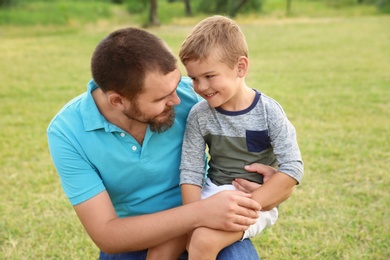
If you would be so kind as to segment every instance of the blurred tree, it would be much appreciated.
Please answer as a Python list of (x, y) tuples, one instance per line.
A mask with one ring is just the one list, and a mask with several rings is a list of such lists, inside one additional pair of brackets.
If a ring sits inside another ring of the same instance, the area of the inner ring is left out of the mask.
[(190, 0), (184, 0), (185, 6), (185, 11), (187, 16), (192, 16), (192, 12), (190, 2)]
[(292, 0), (287, 0), (286, 9), (286, 15), (290, 15), (291, 13), (291, 4)]
[(229, 7), (228, 6), (229, 14), (231, 17), (235, 17), (236, 15), (239, 11), (248, 1), (249, 0), (240, 0), (238, 1), (230, 0), (228, 1)]
[(7, 7), (9, 7), (16, 4), (17, 2), (17, 0), (0, 0), (0, 8)]
[(158, 0), (150, 0), (150, 4), (149, 21), (149, 26), (155, 26), (160, 25), (160, 23), (158, 17)]
[(198, 10), (201, 12), (208, 13), (227, 14), (232, 17), (236, 16), (238, 12), (253, 11), (261, 11), (262, 5), (263, 0), (217, 0), (213, 1), (205, 0), (199, 0)]
[(142, 13), (148, 9), (149, 1), (150, 0), (136, 0), (138, 1), (132, 0), (124, 0), (124, 2), (126, 6), (127, 11), (130, 13)]
[(167, 0), (168, 3), (180, 2), (184, 2), (185, 6), (185, 12), (186, 16), (192, 16), (192, 10), (190, 2), (190, 0)]
[(390, 0), (377, 0), (377, 1), (376, 5), (378, 9), (380, 12), (390, 14)]

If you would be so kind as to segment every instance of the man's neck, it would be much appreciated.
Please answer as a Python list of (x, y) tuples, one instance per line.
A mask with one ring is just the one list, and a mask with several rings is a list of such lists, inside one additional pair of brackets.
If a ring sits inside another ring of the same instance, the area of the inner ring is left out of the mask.
[(144, 123), (134, 120), (130, 119), (120, 111), (111, 106), (108, 101), (106, 95), (102, 92), (100, 88), (98, 88), (92, 92), (92, 96), (99, 111), (106, 119), (106, 120), (124, 130), (142, 145), (146, 132), (148, 124)]

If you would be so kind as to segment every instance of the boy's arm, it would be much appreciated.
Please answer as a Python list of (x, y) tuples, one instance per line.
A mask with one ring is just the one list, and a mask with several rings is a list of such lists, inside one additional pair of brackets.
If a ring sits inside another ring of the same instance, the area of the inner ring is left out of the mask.
[(293, 191), (295, 186), (297, 185), (297, 181), (293, 178), (281, 172), (276, 172), (269, 180), (256, 190), (252, 192), (253, 197), (252, 198), (258, 202), (262, 206), (262, 210), (265, 211), (270, 210), (284, 201), (291, 195)]
[(239, 190), (250, 193), (253, 193), (253, 198), (262, 205), (262, 210), (265, 211), (269, 210), (278, 205), (290, 197), (293, 192), (296, 185), (297, 181), (291, 177), (283, 173), (279, 172), (275, 169), (273, 167), (257, 163), (245, 166), (246, 171), (255, 172), (264, 176), (268, 176), (267, 180), (263, 185), (253, 182), (244, 179), (238, 178), (233, 181), (233, 185)]
[(282, 107), (274, 100), (263, 95), (263, 100), (265, 104), (270, 141), (278, 164), (278, 171), (266, 182), (252, 193), (255, 200), (261, 204), (263, 210), (269, 210), (278, 205), (290, 196), (294, 188), (302, 179), (304, 170), (303, 163), (297, 139), (295, 127), (292, 124), (288, 119)]
[(180, 168), (180, 183), (182, 194), (182, 198), (183, 204), (186, 204), (200, 200), (201, 196), (201, 189), (206, 171), (207, 160), (206, 151), (206, 143), (201, 132), (201, 127), (197, 119), (198, 115), (197, 110), (198, 106), (196, 104), (191, 110), (188, 117), (183, 140), (181, 161)]
[(186, 184), (182, 184), (181, 187), (182, 196), (183, 204), (186, 204), (200, 200), (201, 196), (201, 187), (197, 186), (198, 185)]

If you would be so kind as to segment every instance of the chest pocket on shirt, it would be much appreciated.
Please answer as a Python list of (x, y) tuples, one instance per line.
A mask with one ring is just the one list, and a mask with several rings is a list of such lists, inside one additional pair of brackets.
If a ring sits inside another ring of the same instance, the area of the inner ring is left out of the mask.
[(258, 131), (246, 130), (246, 139), (247, 147), (249, 152), (260, 152), (270, 147), (271, 147), (271, 145), (268, 134), (268, 130)]

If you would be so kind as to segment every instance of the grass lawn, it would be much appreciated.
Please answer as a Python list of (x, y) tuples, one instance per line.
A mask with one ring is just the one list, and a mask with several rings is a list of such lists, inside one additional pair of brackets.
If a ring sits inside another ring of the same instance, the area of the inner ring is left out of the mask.
[[(247, 83), (279, 101), (296, 128), (305, 164), (305, 176), (293, 196), (280, 207), (280, 218), (275, 226), (253, 239), (262, 259), (390, 259), (390, 178), (388, 172), (390, 160), (390, 16), (366, 16), (362, 17), (299, 18), (237, 19), (246, 34), (250, 50), (250, 70)], [(98, 41), (111, 31), (130, 24), (113, 24), (106, 21), (84, 26), (20, 27), (0, 26), (0, 170), (0, 217), (0, 259), (97, 259), (98, 250), (86, 234), (62, 191), (59, 180), (48, 152), (45, 130), (50, 120), (65, 102), (84, 91), (90, 76), (89, 65), (91, 55)], [(177, 54), (181, 42), (192, 25), (173, 23), (149, 30), (165, 39)]]

